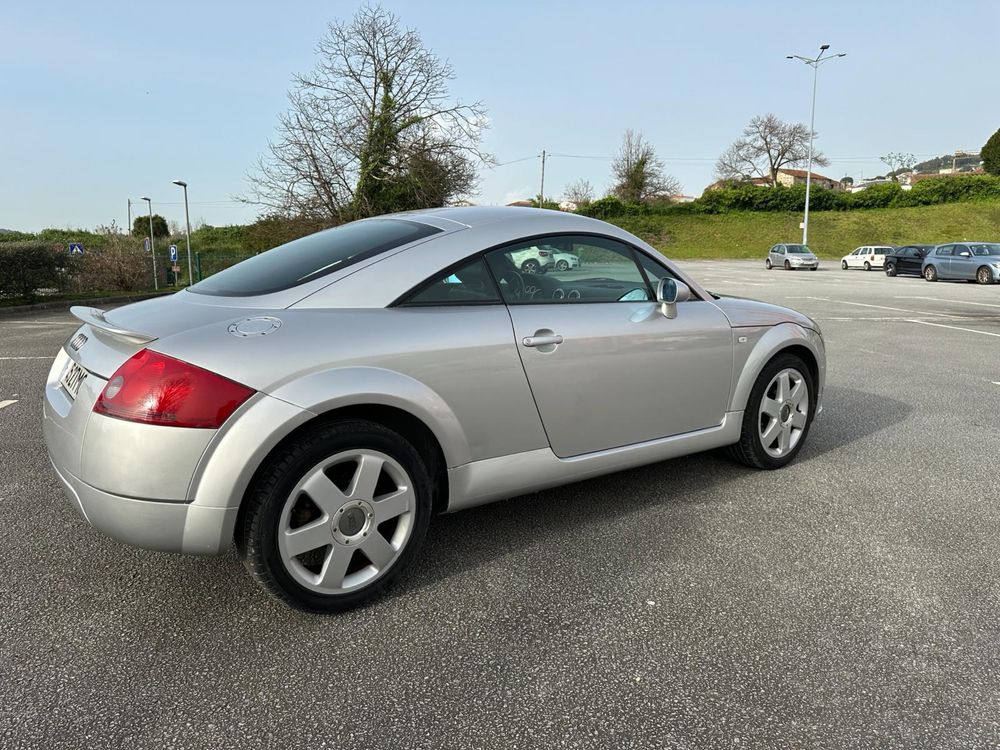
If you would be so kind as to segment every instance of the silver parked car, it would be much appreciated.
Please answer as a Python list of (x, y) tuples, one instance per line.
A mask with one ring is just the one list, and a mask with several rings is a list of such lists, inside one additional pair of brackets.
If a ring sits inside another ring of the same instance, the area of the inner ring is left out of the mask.
[(810, 270), (817, 270), (819, 263), (819, 258), (804, 244), (776, 244), (771, 248), (765, 261), (765, 267), (769, 270), (776, 266), (788, 270), (795, 270), (806, 267)]
[[(296, 240), (227, 269), (177, 294), (115, 309), (73, 308), (82, 325), (59, 351), (46, 382), (43, 429), (53, 465), (74, 507), (89, 523), (118, 539), (150, 549), (212, 555), (235, 545), (250, 571), (273, 595), (308, 611), (333, 611), (351, 607), (379, 593), (414, 559), (434, 513), (460, 509), (689, 453), (726, 446), (734, 458), (755, 468), (778, 469), (796, 457), (819, 410), (825, 377), (825, 348), (817, 323), (799, 312), (761, 302), (714, 296), (643, 241), (604, 222), (560, 212), (476, 207), (430, 210), (359, 221)], [(524, 275), (513, 258), (543, 240), (588, 259), (588, 271)]]
[(922, 263), (922, 274), (927, 281), (932, 282), (939, 280), (959, 280), (976, 281), (981, 284), (991, 284), (1000, 282), (1000, 243), (963, 242), (959, 243), (939, 245), (924, 256)]

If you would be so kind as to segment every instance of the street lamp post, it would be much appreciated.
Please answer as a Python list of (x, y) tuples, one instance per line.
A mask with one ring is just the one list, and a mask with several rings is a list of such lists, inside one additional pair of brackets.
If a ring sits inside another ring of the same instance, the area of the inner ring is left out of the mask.
[(149, 217), (150, 241), (150, 247), (152, 258), (152, 264), (154, 280), (154, 290), (158, 291), (158, 281), (156, 265), (155, 250), (155, 245), (153, 227), (153, 218), (151, 206), (151, 198), (147, 197), (142, 197), (141, 200), (146, 201), (148, 205)]
[(830, 45), (825, 44), (820, 47), (820, 54), (815, 58), (809, 58), (798, 55), (787, 55), (786, 59), (797, 59), (814, 68), (814, 76), (810, 124), (808, 165), (806, 183), (806, 194), (803, 227), (803, 234), (802, 245), (807, 244), (812, 170), (815, 111), (816, 93), (818, 74), (818, 67), (823, 63), (846, 56), (846, 52), (827, 57), (823, 57)]
[(190, 237), (191, 230), (190, 226), (188, 202), (187, 187), (187, 182), (178, 179), (173, 181), (173, 184), (183, 187), (184, 196), (185, 214), (186, 222), (186, 236), (187, 256), (189, 269), (188, 280), (188, 287), (193, 283), (193, 270)]

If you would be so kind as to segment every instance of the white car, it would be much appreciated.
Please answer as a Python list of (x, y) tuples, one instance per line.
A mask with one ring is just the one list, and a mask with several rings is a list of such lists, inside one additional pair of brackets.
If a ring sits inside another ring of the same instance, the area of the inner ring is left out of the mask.
[(534, 245), (518, 251), (511, 254), (511, 258), (518, 270), (525, 274), (545, 273), (553, 268), (554, 262), (554, 252), (552, 248), (546, 246), (540, 247)]
[(842, 258), (841, 266), (844, 271), (853, 268), (862, 268), (867, 271), (884, 266), (886, 256), (890, 255), (894, 252), (894, 248), (890, 246), (863, 246), (856, 249)]
[(580, 259), (576, 254), (555, 249), (553, 249), (553, 257), (554, 269), (557, 271), (564, 271), (576, 269), (580, 267)]

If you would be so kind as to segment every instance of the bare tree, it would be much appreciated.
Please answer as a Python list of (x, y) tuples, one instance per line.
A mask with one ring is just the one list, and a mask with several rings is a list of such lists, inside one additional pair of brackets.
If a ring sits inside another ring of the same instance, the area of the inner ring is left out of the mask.
[(612, 175), (615, 182), (611, 192), (624, 201), (639, 202), (665, 197), (679, 192), (680, 185), (676, 178), (666, 173), (664, 164), (656, 155), (653, 146), (645, 141), (641, 133), (631, 130), (626, 130), (618, 153), (612, 163)]
[(289, 96), (290, 108), (279, 117), (277, 135), (248, 177), (251, 192), (241, 199), (265, 208), (266, 212), (315, 218), (335, 222), (397, 210), (439, 205), (451, 198), (472, 193), (477, 183), (477, 164), (490, 158), (478, 149), (487, 114), (481, 103), (463, 104), (450, 98), (447, 87), (455, 75), (451, 66), (424, 47), (416, 30), (402, 28), (398, 17), (378, 6), (365, 6), (349, 22), (332, 22), (317, 46), (318, 63), (309, 74), (296, 75)]
[[(716, 175), (719, 179), (744, 181), (756, 178), (766, 178), (773, 187), (778, 185), (777, 175), (780, 169), (792, 166), (800, 166), (808, 163), (809, 142), (810, 132), (806, 125), (799, 123), (787, 123), (772, 114), (754, 117), (744, 129), (742, 135), (719, 158), (716, 165)], [(812, 160), (815, 165), (826, 166), (830, 163), (822, 153), (814, 152)]]
[(898, 182), (898, 174), (910, 170), (916, 163), (916, 159), (913, 154), (907, 153), (891, 152), (879, 158), (880, 160), (889, 167), (889, 175), (892, 180)]
[(589, 181), (582, 178), (567, 186), (564, 191), (564, 198), (578, 206), (582, 206), (588, 204), (593, 201), (595, 192), (593, 187)]

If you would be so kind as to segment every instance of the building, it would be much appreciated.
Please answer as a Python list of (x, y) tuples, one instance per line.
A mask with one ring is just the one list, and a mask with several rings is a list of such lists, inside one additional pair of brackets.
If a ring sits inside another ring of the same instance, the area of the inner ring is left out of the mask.
[[(800, 184), (805, 185), (807, 181), (808, 171), (799, 169), (779, 169), (777, 172), (777, 181), (780, 185), (791, 186)], [(812, 172), (811, 177), (811, 183), (816, 186), (831, 190), (843, 190), (844, 186), (840, 181)]]

